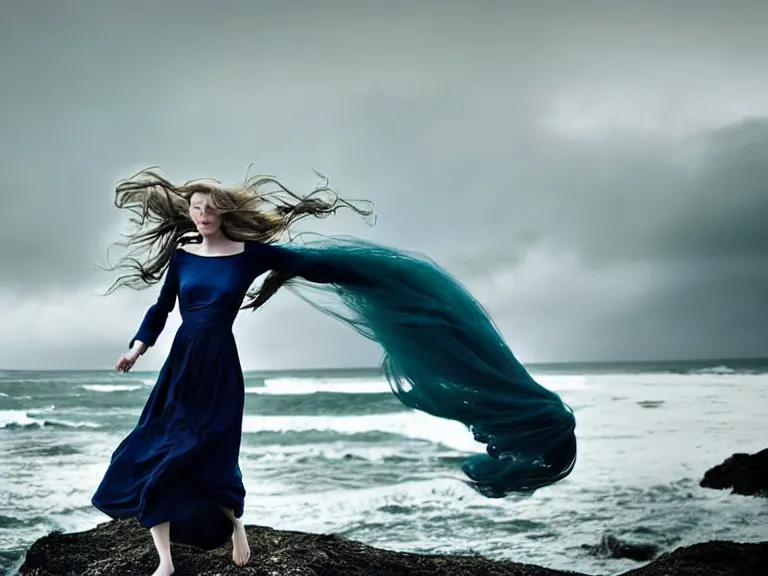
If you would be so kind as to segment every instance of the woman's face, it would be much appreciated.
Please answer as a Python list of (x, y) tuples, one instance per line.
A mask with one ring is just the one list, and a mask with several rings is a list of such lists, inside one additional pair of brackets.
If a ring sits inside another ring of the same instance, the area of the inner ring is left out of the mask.
[(207, 194), (196, 192), (190, 197), (190, 216), (196, 226), (199, 233), (204, 236), (212, 236), (219, 232), (221, 224), (221, 217), (213, 206), (210, 205), (210, 198)]

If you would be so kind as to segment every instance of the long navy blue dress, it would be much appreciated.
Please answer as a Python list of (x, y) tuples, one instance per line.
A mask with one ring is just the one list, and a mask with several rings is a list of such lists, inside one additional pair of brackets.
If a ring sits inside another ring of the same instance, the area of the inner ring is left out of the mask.
[(113, 518), (136, 517), (145, 528), (171, 521), (171, 539), (208, 548), (219, 546), (231, 535), (232, 525), (221, 508), (231, 509), (238, 518), (243, 515), (245, 491), (238, 462), (241, 441), (244, 400), (244, 380), (232, 327), (247, 290), (256, 278), (271, 268), (288, 268), (296, 253), (280, 247), (247, 241), (242, 252), (233, 255), (205, 257), (178, 249), (173, 256), (157, 301), (147, 312), (134, 338), (150, 346), (154, 345), (178, 299), (182, 323), (136, 426), (114, 451), (107, 472), (91, 501), (97, 508)]

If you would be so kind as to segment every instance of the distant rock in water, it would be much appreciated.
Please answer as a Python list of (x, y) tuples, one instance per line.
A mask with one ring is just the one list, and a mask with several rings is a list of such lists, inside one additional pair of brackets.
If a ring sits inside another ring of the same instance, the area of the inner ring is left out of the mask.
[[(526, 564), (492, 561), (479, 556), (413, 554), (379, 549), (335, 536), (283, 531), (249, 525), (247, 529), (252, 551), (251, 561), (245, 568), (238, 568), (232, 563), (230, 545), (208, 552), (181, 545), (173, 545), (175, 576), (481, 576), (586, 576)], [(35, 542), (28, 551), (19, 573), (24, 576), (149, 576), (157, 566), (157, 557), (149, 533), (134, 521), (111, 521), (86, 532), (71, 534), (53, 533)], [(765, 576), (768, 572), (768, 543), (740, 544), (725, 542), (710, 542), (676, 550), (638, 569), (621, 576)]]
[(755, 454), (735, 453), (720, 464), (707, 471), (700, 483), (701, 487), (716, 489), (731, 489), (736, 494), (751, 496), (768, 496), (768, 448)]
[(611, 558), (624, 558), (639, 561), (648, 561), (654, 558), (657, 554), (659, 550), (659, 546), (652, 544), (632, 543), (624, 541), (612, 534), (604, 534), (598, 546), (583, 546), (596, 555)]
[(643, 401), (638, 401), (637, 404), (643, 408), (649, 408), (649, 409), (662, 407), (665, 401), (648, 400)]

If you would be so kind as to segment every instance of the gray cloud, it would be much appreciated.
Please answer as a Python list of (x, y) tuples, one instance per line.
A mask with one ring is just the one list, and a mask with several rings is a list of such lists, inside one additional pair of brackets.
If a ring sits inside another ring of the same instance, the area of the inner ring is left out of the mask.
[[(353, 233), (429, 254), (459, 275), (491, 310), (516, 351), (526, 360), (760, 355), (766, 349), (768, 230), (762, 223), (768, 213), (768, 105), (761, 96), (768, 87), (762, 59), (768, 47), (761, 25), (768, 13), (766, 4), (744, 1), (728, 7), (715, 2), (630, 3), (458, 3), (294, 3), (220, 2), (106, 4), (81, 1), (16, 4), (0, 24), (0, 125), (0, 177), (5, 219), (0, 231), (0, 297), (15, 311), (6, 318), (14, 331), (26, 327), (25, 337), (0, 340), (0, 366), (105, 366), (118, 354), (155, 292), (128, 293), (106, 302), (94, 296), (107, 279), (93, 269), (125, 221), (111, 205), (114, 182), (142, 167), (159, 163), (176, 180), (205, 176), (237, 181), (250, 162), (300, 188), (312, 184), (311, 164), (327, 174), (343, 194), (375, 200), (380, 223), (372, 230), (348, 215), (313, 227), (324, 233)], [(283, 294), (265, 312), (237, 321), (247, 367), (371, 363), (379, 351)], [(171, 327), (150, 358), (156, 366), (173, 333)]]

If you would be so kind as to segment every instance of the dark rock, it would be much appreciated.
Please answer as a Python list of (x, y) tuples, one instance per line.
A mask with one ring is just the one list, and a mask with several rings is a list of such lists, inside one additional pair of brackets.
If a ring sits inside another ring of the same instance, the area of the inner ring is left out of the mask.
[(713, 541), (678, 549), (662, 556), (645, 566), (625, 573), (620, 576), (768, 576), (768, 542), (749, 544), (719, 541)]
[(651, 409), (656, 408), (663, 407), (664, 401), (645, 400), (647, 401), (640, 401), (636, 403), (643, 408)]
[[(175, 576), (441, 576), (585, 576), (580, 574), (518, 563), (493, 561), (477, 556), (415, 554), (383, 550), (334, 536), (274, 530), (266, 527), (248, 526), (248, 533), (253, 555), (248, 566), (239, 569), (232, 563), (230, 545), (208, 552), (182, 545), (173, 545)], [(111, 521), (86, 532), (71, 534), (53, 533), (35, 542), (28, 551), (19, 573), (25, 576), (150, 576), (157, 565), (157, 557), (149, 533), (133, 521)], [(711, 542), (677, 550), (623, 576), (707, 576), (765, 576), (768, 572), (768, 543), (740, 544), (725, 542)]]
[(612, 534), (605, 534), (597, 546), (583, 546), (596, 555), (611, 558), (624, 558), (639, 561), (647, 561), (653, 559), (657, 554), (659, 550), (658, 546), (653, 544), (633, 543), (625, 541)]
[[(252, 555), (249, 564), (243, 568), (236, 567), (231, 560), (231, 544), (209, 552), (182, 545), (173, 545), (172, 550), (176, 576), (379, 576), (449, 576), (583, 576), (578, 574), (516, 563), (492, 561), (479, 556), (445, 556), (413, 554), (383, 550), (334, 536), (275, 530), (267, 527), (247, 526)], [(149, 532), (133, 521), (111, 521), (86, 532), (70, 534), (53, 533), (35, 542), (28, 551), (19, 574), (29, 576), (150, 576), (157, 566), (158, 559)]]
[(736, 494), (751, 496), (768, 496), (768, 448), (755, 454), (736, 453), (720, 464), (707, 471), (700, 483), (701, 487), (716, 489), (731, 489)]

